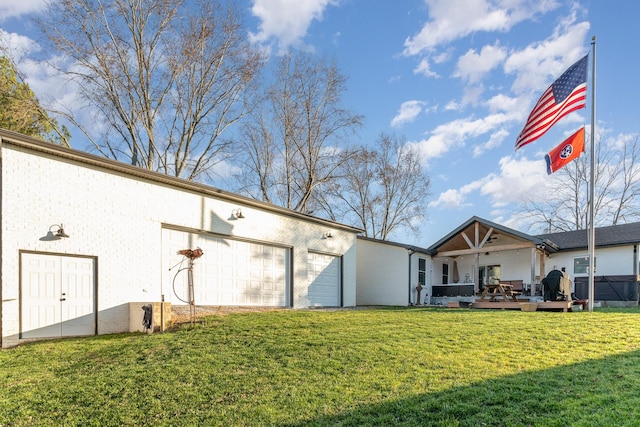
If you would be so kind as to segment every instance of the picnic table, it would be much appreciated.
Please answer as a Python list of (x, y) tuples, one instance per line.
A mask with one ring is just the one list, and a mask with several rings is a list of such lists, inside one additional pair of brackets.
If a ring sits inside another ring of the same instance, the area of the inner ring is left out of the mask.
[(501, 283), (496, 284), (490, 284), (486, 285), (483, 291), (480, 295), (479, 302), (486, 301), (490, 302), (503, 301), (509, 301), (518, 302), (517, 298), (518, 292), (513, 291), (513, 286), (509, 284)]

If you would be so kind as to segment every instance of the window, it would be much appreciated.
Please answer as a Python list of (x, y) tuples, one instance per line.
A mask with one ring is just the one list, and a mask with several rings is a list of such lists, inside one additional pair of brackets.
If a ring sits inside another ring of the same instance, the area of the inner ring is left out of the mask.
[(479, 286), (481, 290), (488, 284), (498, 284), (501, 277), (501, 265), (488, 265), (486, 266), (479, 266)]
[(422, 258), (418, 258), (418, 282), (422, 284), (424, 287), (426, 284), (426, 259)]
[(442, 284), (447, 284), (449, 283), (448, 279), (449, 275), (449, 266), (447, 263), (443, 263), (442, 268)]
[[(585, 274), (589, 274), (589, 256), (583, 257), (577, 257), (573, 259), (573, 269), (574, 275)], [(597, 260), (594, 256), (594, 267), (597, 268)], [(595, 269), (594, 272), (595, 274)]]

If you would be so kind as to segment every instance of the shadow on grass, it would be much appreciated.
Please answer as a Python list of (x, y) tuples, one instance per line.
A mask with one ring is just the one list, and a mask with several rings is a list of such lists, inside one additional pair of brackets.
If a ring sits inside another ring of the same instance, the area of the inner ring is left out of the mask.
[(601, 359), (544, 370), (497, 378), (433, 393), (427, 393), (404, 399), (358, 407), (338, 415), (321, 416), (288, 426), (322, 425), (349, 426), (513, 426), (637, 426), (640, 419), (640, 352), (636, 351)]

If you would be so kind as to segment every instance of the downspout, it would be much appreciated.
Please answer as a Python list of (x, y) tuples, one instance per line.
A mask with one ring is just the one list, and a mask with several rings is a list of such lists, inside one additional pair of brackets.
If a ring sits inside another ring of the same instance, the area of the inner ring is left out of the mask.
[(409, 253), (408, 260), (408, 306), (412, 306), (413, 305), (411, 301), (412, 286), (411, 281), (411, 269), (412, 271), (411, 264), (411, 256), (417, 251), (413, 248), (408, 248)]

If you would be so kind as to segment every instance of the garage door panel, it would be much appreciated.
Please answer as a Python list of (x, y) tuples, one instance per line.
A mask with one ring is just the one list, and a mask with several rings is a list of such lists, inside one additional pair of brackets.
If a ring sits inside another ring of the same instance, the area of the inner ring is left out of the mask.
[(308, 298), (310, 306), (340, 306), (340, 301), (341, 278), (340, 275), (340, 257), (310, 252), (308, 255), (308, 277), (309, 283)]
[[(288, 249), (256, 243), (252, 243), (204, 235), (191, 234), (193, 240), (204, 252), (204, 256), (196, 260), (193, 275), (199, 279), (194, 281), (195, 305), (243, 305), (282, 306), (286, 304), (285, 294), (288, 284), (287, 263), (283, 261), (275, 262), (276, 258), (287, 259)], [(180, 256), (174, 255), (177, 250), (187, 248), (189, 232), (163, 231), (174, 246), (172, 247), (163, 243), (164, 263), (172, 265), (180, 261)], [(186, 273), (176, 279), (176, 288), (184, 288), (188, 286)], [(182, 246), (176, 250), (176, 233), (182, 234)], [(167, 280), (163, 279), (165, 284), (171, 283), (174, 273), (167, 275)], [(175, 303), (185, 303), (177, 301), (172, 295), (170, 299)], [(279, 291), (274, 293), (277, 284)]]

